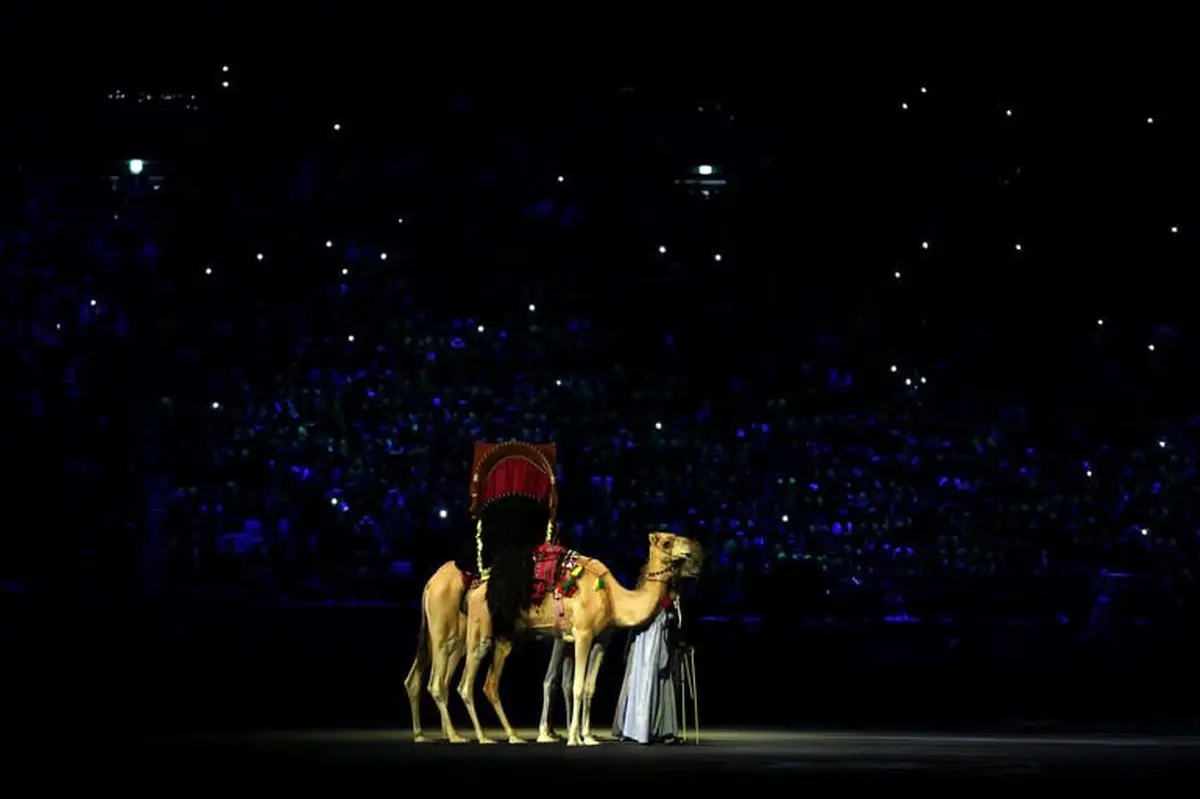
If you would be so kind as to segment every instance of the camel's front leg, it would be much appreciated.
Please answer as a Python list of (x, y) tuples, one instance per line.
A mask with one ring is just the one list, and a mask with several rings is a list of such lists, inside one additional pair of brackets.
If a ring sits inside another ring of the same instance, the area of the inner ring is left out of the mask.
[(499, 690), (500, 681), (506, 660), (512, 649), (512, 643), (507, 639), (501, 638), (495, 642), (493, 652), (493, 659), (485, 678), (484, 693), (491, 704), (501, 723), (510, 743), (519, 744), (525, 742), (514, 730), (508, 720), (501, 702)]
[(595, 691), (599, 671), (604, 658), (605, 650), (605, 642), (600, 638), (594, 645), (589, 657), (583, 700), (582, 728), (581, 733), (585, 745), (600, 745), (599, 741), (592, 736), (590, 726), (592, 701)]
[(571, 710), (567, 746), (578, 746), (583, 744), (580, 735), (581, 722), (583, 704), (582, 700), (586, 681), (586, 675), (589, 653), (591, 649), (593, 636), (590, 631), (575, 631), (575, 662), (573, 686), (573, 705)]
[(554, 732), (551, 722), (554, 692), (559, 682), (559, 673), (565, 653), (565, 642), (560, 638), (554, 638), (550, 660), (543, 683), (543, 705), (537, 740), (540, 743), (555, 742), (560, 739)]
[(493, 644), (490, 638), (484, 638), (479, 632), (469, 632), (466, 651), (465, 664), (458, 692), (466, 707), (475, 730), (478, 742), (482, 744), (491, 744), (496, 742), (487, 737), (483, 731), (473, 701), (474, 687), (479, 667)]

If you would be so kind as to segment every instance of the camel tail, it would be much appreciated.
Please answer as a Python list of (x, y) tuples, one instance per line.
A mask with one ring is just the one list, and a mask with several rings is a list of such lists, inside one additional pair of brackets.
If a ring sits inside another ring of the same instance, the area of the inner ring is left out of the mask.
[(510, 639), (514, 637), (516, 624), (529, 606), (533, 591), (533, 567), (530, 552), (526, 549), (509, 549), (496, 554), (487, 583), (486, 596), (487, 606), (492, 620), (494, 636)]
[(422, 594), (421, 607), (421, 615), (414, 666), (419, 674), (426, 675), (430, 674), (431, 660), (431, 649), (429, 639), (428, 618), (425, 606), (425, 598)]

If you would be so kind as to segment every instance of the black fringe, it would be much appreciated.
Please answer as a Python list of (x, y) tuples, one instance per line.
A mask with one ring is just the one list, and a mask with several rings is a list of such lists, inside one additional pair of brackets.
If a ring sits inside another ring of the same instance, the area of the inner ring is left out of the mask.
[(491, 576), (487, 583), (486, 601), (492, 620), (494, 636), (513, 640), (515, 633), (515, 625), (529, 605), (532, 597), (534, 572), (532, 558), (532, 548), (524, 549), (510, 549), (497, 553), (492, 566)]

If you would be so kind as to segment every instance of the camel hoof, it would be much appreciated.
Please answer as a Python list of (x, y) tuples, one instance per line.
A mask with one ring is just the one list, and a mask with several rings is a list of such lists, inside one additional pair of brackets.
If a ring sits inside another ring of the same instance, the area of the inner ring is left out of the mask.
[(447, 738), (447, 741), (452, 744), (465, 744), (469, 741), (464, 737), (460, 735), (455, 734)]
[(553, 733), (548, 733), (544, 732), (538, 734), (537, 743), (556, 743), (561, 741), (561, 738)]
[(512, 735), (508, 737), (508, 744), (525, 744), (526, 742), (524, 739), (516, 735)]
[(477, 742), (481, 745), (493, 745), (497, 743), (495, 740), (487, 737), (480, 737)]
[(591, 736), (586, 736), (583, 740), (583, 744), (587, 746), (597, 746), (601, 745), (601, 742), (595, 738)]
[(416, 733), (413, 737), (413, 743), (427, 743), (428, 739), (424, 735), (423, 733)]
[(568, 739), (566, 746), (571, 747), (579, 746), (583, 745), (579, 740), (575, 739)]

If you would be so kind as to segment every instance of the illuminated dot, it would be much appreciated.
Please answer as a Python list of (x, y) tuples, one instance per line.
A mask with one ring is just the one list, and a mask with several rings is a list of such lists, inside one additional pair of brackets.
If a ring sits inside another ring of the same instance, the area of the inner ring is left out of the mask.
[(326, 240), (325, 245), (326, 248), (332, 248), (333, 244), (331, 240)]
[(97, 304), (97, 300), (91, 298), (90, 302), (90, 306), (95, 308)]
[(224, 74), (229, 72), (229, 68), (226, 64), (226, 66), (222, 66), (221, 70)]
[(1015, 246), (1015, 250), (1018, 251), (1022, 251), (1022, 245), (1020, 244), (1016, 244)]
[(922, 384), (926, 384), (926, 378), (922, 377), (920, 379), (920, 383)]
[(1152, 124), (1154, 123), (1154, 119), (1153, 117), (1149, 117), (1145, 120), (1147, 124)]
[(206, 267), (204, 271), (206, 275), (211, 275), (213, 270), (212, 271), (211, 267)]
[(1090, 469), (1085, 472), (1086, 477), (1090, 478), (1094, 475)]
[(557, 182), (559, 183), (563, 183), (565, 179), (564, 176), (558, 176), (557, 178)]
[(895, 271), (894, 274), (894, 278), (898, 280), (901, 279), (901, 275), (902, 276), (900, 271)]
[(220, 403), (214, 400), (211, 404), (212, 409), (216, 410), (220, 409)]
[(781, 520), (783, 523), (787, 523), (789, 521), (789, 517), (787, 514), (783, 514), (785, 515), (782, 515)]
[(655, 425), (655, 429), (657, 430), (661, 430), (662, 428), (662, 423), (660, 422), (656, 422)]
[(1149, 343), (1148, 348), (1149, 352), (1154, 352), (1155, 350), (1155, 345)]
[(1163, 440), (1159, 440), (1157, 445), (1161, 448), (1165, 448), (1167, 443)]
[(1177, 226), (1173, 226), (1170, 228), (1170, 232), (1174, 234), (1178, 234), (1178, 228)]
[(330, 499), (330, 504), (336, 506), (338, 503), (338, 498), (334, 497)]
[(927, 93), (927, 91), (926, 87), (920, 87), (919, 91), (922, 95)]
[(402, 224), (404, 223), (404, 219), (402, 218), (398, 218), (397, 220), (397, 224)]
[(56, 323), (55, 325), (55, 329), (57, 330), (61, 330), (61, 323)]
[(721, 262), (722, 260), (722, 255), (720, 254), (714, 254), (713, 258), (715, 262)]
[(555, 381), (555, 385), (561, 387), (562, 383), (562, 380), (560, 379), (556, 379)]
[(353, 343), (355, 340), (355, 336), (351, 334), (347, 338), (348, 342)]
[(1005, 113), (1006, 117), (1012, 117), (1013, 113), (1011, 110), (1006, 110)]
[(350, 269), (346, 268), (342, 268), (341, 273), (344, 276), (348, 275)]
[(438, 513), (439, 518), (443, 519), (447, 518), (447, 511), (444, 509), (440, 509)]
[(697, 172), (699, 175), (706, 176), (712, 175), (714, 171), (713, 167), (710, 165), (699, 165), (697, 168)]
[(133, 175), (140, 175), (144, 169), (144, 161), (141, 159), (132, 159), (127, 162), (128, 171)]
[(532, 303), (528, 305), (528, 309), (531, 313), (536, 311), (536, 305)]
[(479, 325), (477, 328), (477, 332), (482, 333), (486, 330), (484, 325)]
[(223, 88), (228, 88), (230, 84), (229, 83), (228, 81), (222, 81), (222, 84), (221, 84)]
[(659, 245), (658, 250), (659, 254), (666, 254), (667, 250), (668, 249), (664, 246)]
[(380, 254), (380, 260), (382, 260), (386, 261), (388, 257), (387, 253), (385, 252), (384, 252)]
[(261, 253), (257, 253), (259, 254), (256, 254), (256, 260), (259, 261), (263, 261), (265, 256)]
[(891, 373), (896, 373), (897, 371), (897, 366), (893, 364), (890, 368)]
[(1140, 532), (1142, 536), (1147, 536), (1148, 534), (1148, 529), (1146, 528), (1142, 528), (1141, 527)]
[(926, 240), (921, 243), (922, 250), (928, 250), (929, 248), (929, 244)]
[(905, 385), (907, 386), (911, 386), (912, 382), (911, 378), (906, 378), (905, 381)]
[(908, 110), (908, 104), (902, 102), (900, 106), (902, 110)]
[(1096, 325), (1099, 326), (1103, 326), (1104, 324), (1104, 319), (1099, 317), (1096, 321)]
[(334, 123), (333, 128), (334, 131), (340, 131), (341, 127), (339, 123)]

